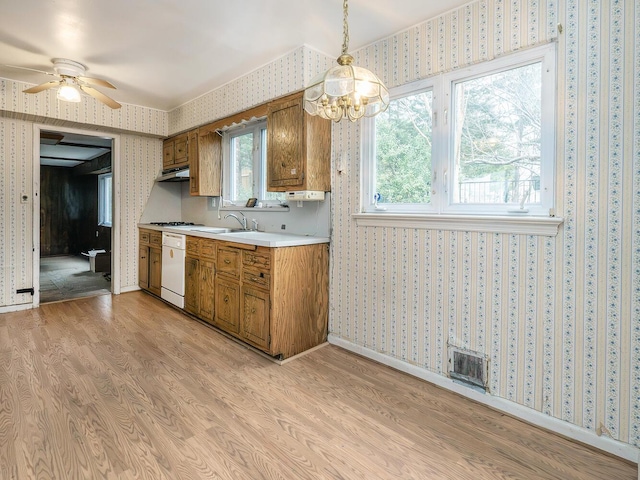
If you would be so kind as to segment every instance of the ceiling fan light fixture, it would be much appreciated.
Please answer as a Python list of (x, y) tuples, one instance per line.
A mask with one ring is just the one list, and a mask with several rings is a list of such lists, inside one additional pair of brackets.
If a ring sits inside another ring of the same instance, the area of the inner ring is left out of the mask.
[(117, 88), (106, 80), (98, 78), (84, 76), (87, 67), (82, 64), (68, 59), (52, 58), (54, 73), (24, 67), (8, 65), (9, 67), (33, 71), (47, 75), (60, 77), (60, 80), (48, 82), (25, 89), (23, 92), (29, 94), (36, 94), (42, 91), (57, 88), (56, 96), (59, 100), (77, 103), (82, 101), (81, 91), (96, 99), (110, 108), (115, 109), (120, 109), (122, 105), (93, 87), (95, 85), (112, 89)]
[(318, 116), (338, 122), (344, 118), (355, 121), (363, 117), (371, 117), (386, 110), (389, 104), (389, 93), (382, 81), (373, 73), (365, 68), (352, 65), (353, 57), (347, 53), (349, 40), (347, 19), (348, 13), (348, 7), (347, 0), (343, 2), (343, 40), (342, 53), (337, 60), (338, 66), (335, 66), (313, 78), (309, 86), (305, 89), (304, 98), (304, 108), (309, 114)]
[(66, 84), (59, 87), (56, 95), (58, 99), (64, 101), (77, 103), (81, 101), (81, 95), (79, 91), (73, 86), (68, 84)]

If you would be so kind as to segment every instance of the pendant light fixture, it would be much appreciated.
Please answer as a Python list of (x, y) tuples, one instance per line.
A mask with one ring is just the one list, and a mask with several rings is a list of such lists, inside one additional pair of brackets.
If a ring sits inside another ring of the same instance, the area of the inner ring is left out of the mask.
[(364, 68), (352, 65), (353, 57), (348, 54), (348, 47), (349, 39), (347, 18), (348, 14), (348, 1), (344, 0), (343, 7), (343, 38), (342, 53), (337, 60), (338, 65), (312, 79), (311, 84), (304, 90), (304, 108), (309, 114), (318, 116), (338, 122), (344, 118), (355, 121), (363, 117), (371, 117), (386, 110), (389, 104), (389, 92), (382, 82), (375, 74)]

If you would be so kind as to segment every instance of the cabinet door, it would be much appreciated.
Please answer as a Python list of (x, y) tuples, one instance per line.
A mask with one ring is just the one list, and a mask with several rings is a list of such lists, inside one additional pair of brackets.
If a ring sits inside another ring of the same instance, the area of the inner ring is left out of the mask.
[(188, 141), (187, 146), (188, 160), (190, 172), (190, 195), (199, 196), (199, 162), (198, 139), (198, 131), (194, 130), (188, 134)]
[(239, 312), (240, 306), (239, 304), (240, 290), (239, 284), (216, 276), (215, 285), (215, 318), (214, 323), (221, 328), (230, 333), (239, 334)]
[(159, 248), (150, 247), (149, 250), (149, 291), (157, 295), (161, 295), (161, 272), (162, 252), (163, 251)]
[(163, 144), (163, 171), (168, 169), (173, 168), (175, 161), (175, 143), (173, 139), (165, 140)]
[(214, 312), (214, 262), (200, 259), (200, 281), (199, 304), (200, 306), (199, 317), (209, 322), (213, 322)]
[(187, 166), (188, 164), (187, 148), (188, 136), (187, 134), (183, 134), (176, 137), (175, 140), (175, 152), (174, 167), (180, 167)]
[(303, 185), (304, 177), (304, 166), (305, 162), (303, 144), (303, 115), (302, 96), (285, 102), (274, 102), (270, 108), (267, 119), (267, 137), (268, 141), (267, 150), (267, 182), (268, 188), (273, 188), (284, 191), (294, 189)]
[(139, 284), (140, 288), (145, 289), (149, 289), (149, 247), (141, 245), (139, 248)]
[(185, 262), (185, 310), (195, 315), (199, 315), (200, 283), (200, 264), (198, 259), (193, 257), (186, 257)]
[(203, 130), (198, 132), (198, 152), (197, 167), (194, 174), (192, 164), (190, 173), (194, 183), (197, 183), (197, 194), (193, 186), (191, 188), (191, 195), (210, 196), (221, 196), (222, 154), (222, 140), (216, 131), (209, 131)]
[(246, 341), (264, 350), (268, 350), (270, 341), (270, 311), (269, 294), (256, 289), (243, 287), (242, 292), (241, 327), (241, 337)]

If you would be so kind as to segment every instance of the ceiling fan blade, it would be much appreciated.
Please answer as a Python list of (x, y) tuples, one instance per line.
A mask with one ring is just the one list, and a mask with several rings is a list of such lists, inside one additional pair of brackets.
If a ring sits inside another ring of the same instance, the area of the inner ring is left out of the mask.
[(100, 86), (113, 89), (117, 88), (109, 82), (105, 80), (97, 78), (88, 77), (82, 76), (78, 76), (77, 79), (88, 84)]
[(36, 69), (12, 65), (3, 65), (6, 67), (23, 70), (26, 70), (35, 72), (51, 76), (57, 76), (57, 74)]
[(62, 83), (59, 81), (51, 81), (46, 83), (35, 86), (27, 89), (23, 91), (24, 93), (33, 94), (49, 89), (54, 88), (60, 85)]
[(92, 96), (103, 103), (109, 107), (113, 109), (117, 109), (122, 106), (117, 102), (92, 87), (85, 85), (80, 85), (80, 89), (86, 93)]

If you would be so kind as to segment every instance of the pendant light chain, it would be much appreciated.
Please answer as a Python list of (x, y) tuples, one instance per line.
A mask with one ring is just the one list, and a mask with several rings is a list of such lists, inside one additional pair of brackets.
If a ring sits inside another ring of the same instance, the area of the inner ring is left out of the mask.
[(343, 36), (342, 55), (347, 55), (348, 53), (349, 38), (348, 17), (348, 0), (344, 0), (343, 5)]

